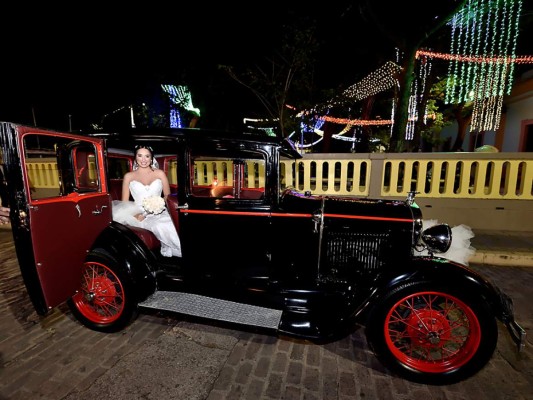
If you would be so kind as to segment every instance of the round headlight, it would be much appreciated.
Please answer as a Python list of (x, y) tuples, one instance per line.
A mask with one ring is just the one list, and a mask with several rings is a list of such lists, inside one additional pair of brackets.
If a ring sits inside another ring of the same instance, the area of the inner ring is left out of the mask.
[(452, 235), (451, 228), (446, 224), (440, 224), (429, 227), (422, 232), (422, 240), (425, 244), (430, 252), (441, 253), (445, 253), (450, 247), (452, 240)]

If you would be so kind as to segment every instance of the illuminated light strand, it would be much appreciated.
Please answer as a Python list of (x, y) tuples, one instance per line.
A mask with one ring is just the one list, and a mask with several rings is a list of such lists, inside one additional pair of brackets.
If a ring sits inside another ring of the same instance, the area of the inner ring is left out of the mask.
[[(511, 56), (507, 58), (506, 62), (500, 63), (489, 62), (481, 65), (488, 65), (487, 73), (479, 75), (478, 80), (473, 88), (474, 94), (473, 96), (474, 104), (470, 128), (471, 131), (476, 131), (497, 130), (500, 124), (501, 114), (503, 103), (503, 95), (510, 92), (512, 87), (513, 59), (516, 58), (515, 51), (514, 40), (510, 52)], [(490, 54), (491, 56), (504, 54), (508, 51), (511, 43), (510, 37), (513, 37), (513, 28), (518, 35), (518, 17), (520, 13), (521, 2), (517, 2), (506, 0), (502, 0), (501, 9), (501, 14), (496, 13), (492, 25), (492, 36)], [(513, 14), (513, 5), (518, 4), (518, 10)], [(485, 39), (485, 48), (489, 41)], [(497, 6), (501, 6), (498, 2)], [(497, 18), (501, 15), (500, 19)]]
[[(458, 64), (450, 62), (448, 66), (448, 78), (446, 82), (445, 105), (451, 103), (451, 98), (453, 91), (453, 86), (455, 85), (454, 78), (457, 74), (456, 68)], [(452, 54), (459, 53), (455, 48), (454, 45), (456, 42), (455, 34), (457, 30), (458, 20), (459, 14), (455, 14), (452, 18), (451, 23), (451, 39), (450, 50)], [(436, 58), (439, 58), (439, 55), (444, 55), (444, 53), (438, 53), (434, 52), (426, 51), (424, 55)], [(418, 50), (415, 55), (415, 58), (417, 58), (424, 53), (422, 51)], [(446, 56), (452, 56), (447, 54), (446, 54)]]
[(360, 81), (352, 85), (343, 91), (341, 95), (335, 97), (322, 104), (314, 106), (314, 108), (300, 111), (296, 116), (301, 117), (305, 115), (320, 114), (326, 110), (334, 107), (338, 105), (343, 105), (347, 100), (354, 101), (359, 101), (391, 88), (397, 86), (398, 82), (398, 75), (402, 67), (391, 61), (387, 61), (384, 65), (368, 75)]
[[(463, 11), (452, 18), (451, 25), (452, 41), (450, 54), (419, 49), (415, 58), (427, 57), (449, 61), (445, 103), (456, 101), (454, 91), (459, 89), (461, 98), (474, 102), (472, 127), (486, 129), (498, 127), (503, 101), (500, 95), (507, 90), (508, 94), (512, 87), (512, 77), (515, 64), (533, 64), (533, 56), (516, 56), (515, 52), (518, 33), (518, 18), (522, 4), (520, 0), (499, 0), (493, 1), (471, 0)], [(369, 97), (379, 92), (398, 85), (397, 74), (402, 68), (391, 62), (395, 66), (389, 74), (381, 75), (385, 68), (376, 71), (344, 91), (342, 97), (338, 96), (323, 105), (298, 113), (298, 116), (320, 114), (320, 110), (344, 103), (346, 99), (359, 100)], [(392, 132), (396, 102), (393, 97), (391, 120), (364, 121), (330, 117), (316, 117), (318, 120), (341, 124), (352, 124), (356, 126), (375, 125), (391, 125)], [(414, 121), (416, 117), (410, 101), (410, 114), (407, 121)], [(503, 18), (498, 19), (498, 11), (503, 1)], [(426, 75), (422, 75), (422, 92), (425, 85)], [(431, 117), (426, 111), (424, 122)], [(517, 12), (512, 11), (515, 4), (519, 8)], [(511, 47), (511, 55), (506, 55), (508, 48)], [(397, 48), (396, 59), (400, 58)], [(475, 121), (482, 120), (481, 126)], [(386, 80), (387, 76), (393, 78), (389, 81)], [(388, 83), (381, 85), (384, 80)]]
[(342, 96), (354, 100), (358, 101), (394, 87), (397, 81), (397, 77), (402, 68), (394, 62), (389, 61), (360, 81), (343, 91)]
[[(514, 32), (509, 32), (509, 37), (513, 37), (513, 41), (511, 45), (512, 49), (516, 50), (517, 46), (517, 41), (519, 29), (519, 21), (517, 16), (516, 22), (513, 28)], [(512, 78), (514, 75), (515, 66), (516, 62), (516, 56), (517, 55), (513, 54), (514, 57), (510, 66), (510, 70), (511, 84), (508, 86), (506, 94), (509, 95), (512, 89)], [(522, 2), (520, 1), (517, 5), (516, 15), (519, 16), (522, 14)], [(513, 24), (509, 24), (509, 28), (510, 30)]]
[(467, 56), (454, 54), (442, 53), (424, 50), (419, 50), (416, 54), (416, 59), (424, 56), (451, 61), (453, 60), (462, 62), (485, 63), (491, 62), (489, 63), (528, 64), (533, 64), (533, 56), (519, 56), (513, 57), (509, 56), (501, 57), (496, 56), (492, 57), (482, 56)]
[[(460, 65), (460, 76), (462, 77), (462, 81), (458, 87), (458, 98), (463, 98), (468, 95), (467, 88), (471, 87), (470, 86), (468, 81), (469, 76), (468, 71), (470, 66), (462, 62)], [(470, 35), (471, 29), (474, 30), (472, 25), (476, 24), (476, 18), (472, 18), (472, 24), (469, 23), (464, 25), (463, 33), (464, 31), (464, 40), (462, 41), (463, 49), (460, 53), (467, 54), (472, 54), (472, 44), (473, 40), (469, 38), (472, 36)], [(476, 15), (476, 8), (470, 0), (467, 4), (467, 15)], [(459, 35), (459, 39), (460, 37), (463, 35)]]
[(416, 94), (417, 90), (417, 82), (413, 83), (414, 88), (411, 90), (415, 93), (409, 97), (408, 110), (408, 121), (407, 121), (405, 137), (408, 140), (412, 140), (414, 136), (414, 131), (417, 118), (418, 120), (417, 105), (417, 98)]
[[(341, 96), (336, 97), (323, 104), (317, 105), (313, 109), (302, 110), (295, 115), (300, 118), (311, 115), (319, 115), (339, 104), (344, 104), (348, 98), (352, 101), (358, 101), (394, 87), (398, 87), (398, 75), (402, 68), (394, 62), (389, 61), (360, 81), (344, 90)], [(319, 120), (322, 124), (327, 121), (332, 123), (348, 125), (363, 126), (368, 126), (393, 125), (393, 120), (366, 120), (331, 117), (327, 116), (316, 116), (317, 123), (314, 128), (315, 130), (320, 129), (322, 125), (318, 125)], [(288, 108), (295, 110), (293, 106), (287, 105)]]
[(173, 128), (180, 128), (182, 127), (181, 118), (180, 114), (178, 110), (174, 108), (171, 108), (170, 113), (170, 127)]
[(516, 38), (518, 34), (518, 23), (523, 0), (468, 0), (466, 6), (451, 19), (451, 54), (431, 53), (432, 57), (444, 59), (450, 61), (449, 72), (446, 87), (445, 103), (457, 103), (473, 101), (474, 105), (470, 127), (470, 131), (489, 130), (496, 130), (499, 125), (503, 101), (502, 96), (512, 90), (514, 66), (517, 63), (533, 63), (533, 56), (516, 57)]
[(327, 116), (322, 116), (317, 118), (325, 121), (334, 123), (339, 124), (348, 124), (356, 126), (375, 126), (388, 125), (394, 122), (391, 120), (367, 120), (355, 119), (339, 118)]
[[(427, 77), (429, 76), (431, 69), (431, 57), (423, 57), (418, 64), (418, 72), (417, 79), (414, 80), (411, 86), (411, 94), (409, 98), (408, 109), (408, 118), (406, 126), (405, 139), (408, 140), (413, 140), (415, 132), (416, 124), (419, 118), (418, 105), (422, 103), (425, 93), (427, 81)], [(428, 121), (425, 114), (423, 121), (425, 123)]]
[[(430, 58), (427, 58), (423, 68), (422, 71), (422, 94), (424, 94), (426, 90), (427, 83), (427, 79), (431, 74), (432, 65), (431, 60)], [(427, 109), (427, 104), (424, 112), (424, 116), (423, 123), (427, 125), (427, 120), (429, 116)]]
[(191, 112), (197, 116), (200, 116), (200, 109), (193, 106), (192, 100), (192, 96), (187, 86), (180, 85), (178, 86), (167, 84), (161, 84), (161, 88), (168, 94), (172, 103), (181, 107), (182, 107), (186, 110)]

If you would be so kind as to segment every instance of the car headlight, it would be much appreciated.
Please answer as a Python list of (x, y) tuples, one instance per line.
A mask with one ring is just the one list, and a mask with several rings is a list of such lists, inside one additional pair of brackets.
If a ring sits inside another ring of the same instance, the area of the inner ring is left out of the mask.
[(452, 240), (452, 235), (451, 228), (446, 224), (439, 224), (430, 227), (426, 229), (422, 232), (422, 242), (426, 245), (429, 252), (440, 253), (445, 253), (450, 247)]

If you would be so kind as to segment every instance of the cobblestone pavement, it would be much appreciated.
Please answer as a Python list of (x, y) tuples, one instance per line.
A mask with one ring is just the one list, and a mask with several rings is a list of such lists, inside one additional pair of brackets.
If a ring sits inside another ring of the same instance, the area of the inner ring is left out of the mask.
[(395, 377), (382, 367), (367, 347), (362, 328), (334, 343), (319, 345), (271, 336), (257, 331), (243, 331), (162, 314), (143, 314), (126, 330), (113, 334), (104, 334), (88, 330), (75, 321), (67, 308), (60, 307), (45, 317), (36, 316), (26, 293), (18, 268), (10, 232), (4, 230), (0, 235), (0, 400), (65, 399), (115, 399), (209, 399), (332, 399), (461, 400), (474, 399), (497, 400), (533, 400), (533, 369), (531, 340), (533, 321), (533, 308), (530, 304), (533, 284), (533, 268), (475, 266), (514, 298), (516, 318), (528, 332), (529, 341), (524, 352), (518, 354), (505, 329), (501, 326), (497, 350), (488, 365), (478, 374), (464, 382), (447, 386), (430, 386), (412, 383)]

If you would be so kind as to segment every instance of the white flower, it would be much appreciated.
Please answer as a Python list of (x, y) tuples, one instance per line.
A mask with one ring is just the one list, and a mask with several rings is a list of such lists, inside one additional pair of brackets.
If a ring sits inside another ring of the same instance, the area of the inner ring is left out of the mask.
[(160, 214), (165, 208), (165, 203), (164, 199), (160, 196), (152, 196), (144, 199), (143, 200), (142, 205), (145, 210), (147, 213), (156, 214)]

